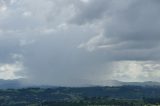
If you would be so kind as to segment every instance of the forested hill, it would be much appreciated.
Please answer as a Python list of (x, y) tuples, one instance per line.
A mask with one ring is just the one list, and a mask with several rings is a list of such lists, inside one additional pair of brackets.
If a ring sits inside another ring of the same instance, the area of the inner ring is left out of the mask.
[(23, 105), (35, 103), (53, 103), (57, 102), (61, 103), (65, 102), (70, 103), (77, 103), (87, 101), (87, 104), (89, 100), (90, 102), (88, 103), (93, 103), (90, 101), (95, 101), (104, 102), (115, 99), (116, 100), (136, 100), (146, 102), (147, 100), (147, 103), (150, 99), (154, 99), (150, 102), (156, 101), (157, 102), (155, 103), (160, 102), (160, 87), (158, 86), (123, 86), (119, 87), (81, 87), (75, 88), (67, 87), (47, 88), (33, 88), (13, 89), (6, 89), (0, 90), (0, 106), (14, 106), (13, 104), (15, 104), (15, 106), (21, 106)]

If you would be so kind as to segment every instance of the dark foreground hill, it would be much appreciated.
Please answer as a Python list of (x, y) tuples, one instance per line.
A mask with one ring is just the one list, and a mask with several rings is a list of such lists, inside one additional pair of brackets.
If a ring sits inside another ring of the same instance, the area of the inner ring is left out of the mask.
[(6, 89), (0, 90), (0, 106), (84, 106), (93, 105), (100, 106), (98, 105), (113, 106), (113, 105), (120, 106), (143, 106), (146, 104), (159, 104), (160, 102), (160, 87), (158, 86), (121, 86), (119, 87), (83, 87), (73, 88), (67, 87), (47, 88), (33, 88), (13, 89)]

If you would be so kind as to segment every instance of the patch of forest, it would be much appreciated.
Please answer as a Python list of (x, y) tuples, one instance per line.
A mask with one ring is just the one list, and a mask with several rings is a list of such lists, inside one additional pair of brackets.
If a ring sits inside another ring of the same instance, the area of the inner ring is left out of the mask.
[(121, 86), (119, 87), (80, 87), (76, 88), (68, 87), (38, 88), (32, 88), (12, 89), (1, 89), (0, 92), (0, 106), (143, 106), (147, 105), (149, 106), (156, 105), (160, 104), (160, 87), (158, 86)]

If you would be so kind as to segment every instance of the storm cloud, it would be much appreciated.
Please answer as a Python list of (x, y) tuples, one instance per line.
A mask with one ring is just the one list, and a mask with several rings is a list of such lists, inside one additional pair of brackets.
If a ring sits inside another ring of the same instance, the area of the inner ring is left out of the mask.
[[(28, 83), (48, 85), (77, 86), (91, 85), (94, 84), (102, 85), (106, 80), (139, 81), (147, 81), (149, 80), (158, 81), (160, 74), (159, 70), (160, 68), (160, 43), (160, 17), (159, 13), (160, 7), (160, 2), (157, 0), (118, 0), (65, 0), (9, 0), (0, 0), (0, 59), (1, 67), (10, 67), (5, 70), (11, 69), (12, 77), (7, 79), (21, 78), (23, 77), (27, 79)], [(3, 70), (3, 75), (6, 73)]]

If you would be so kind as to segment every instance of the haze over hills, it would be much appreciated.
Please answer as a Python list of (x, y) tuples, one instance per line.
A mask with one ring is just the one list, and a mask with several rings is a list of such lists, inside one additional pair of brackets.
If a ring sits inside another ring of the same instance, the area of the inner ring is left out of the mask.
[(23, 79), (21, 79), (7, 80), (0, 79), (0, 89), (11, 88), (18, 88), (27, 87), (27, 85), (23, 84), (21, 80)]
[(152, 81), (138, 82), (126, 82), (115, 80), (109, 80), (102, 83), (104, 84), (102, 85), (107, 86), (122, 86), (126, 85), (137, 86), (160, 86), (160, 82)]
[[(39, 85), (29, 84), (25, 83), (25, 79), (21, 79), (7, 80), (0, 79), (0, 89), (15, 88), (21, 88), (36, 87), (44, 88), (57, 87), (61, 87), (61, 86), (45, 85)], [(125, 85), (134, 86), (160, 86), (160, 82), (149, 81), (143, 82), (124, 82), (116, 80), (110, 80), (103, 82), (102, 85), (85, 85), (81, 87), (87, 87), (102, 86), (127, 86)]]

